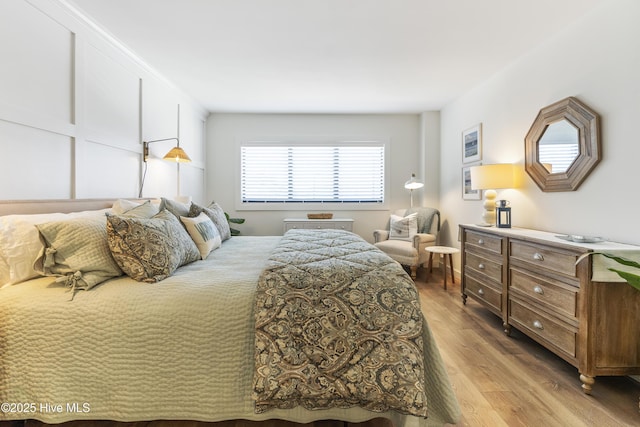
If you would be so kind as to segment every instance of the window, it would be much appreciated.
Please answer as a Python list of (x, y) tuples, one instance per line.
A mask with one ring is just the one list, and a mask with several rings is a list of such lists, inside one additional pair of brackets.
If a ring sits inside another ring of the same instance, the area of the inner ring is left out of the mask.
[(329, 144), (325, 143), (303, 144), (245, 143), (240, 146), (241, 168), (241, 202), (243, 206), (259, 204), (284, 204), (335, 203), (382, 204), (384, 200), (385, 179), (384, 175), (385, 157), (385, 144), (377, 142), (346, 142)]

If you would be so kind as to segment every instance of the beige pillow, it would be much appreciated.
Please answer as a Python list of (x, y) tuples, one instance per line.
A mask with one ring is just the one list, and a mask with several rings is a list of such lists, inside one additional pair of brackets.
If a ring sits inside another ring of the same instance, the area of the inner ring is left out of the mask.
[(403, 217), (396, 215), (391, 215), (390, 220), (390, 227), (389, 240), (405, 240), (409, 241), (413, 239), (414, 235), (417, 234), (417, 212)]
[(39, 255), (43, 246), (36, 224), (73, 219), (74, 218), (94, 216), (104, 220), (105, 214), (109, 209), (102, 210), (77, 212), (69, 214), (60, 213), (42, 214), (10, 215), (0, 217), (0, 287), (12, 285), (38, 276), (39, 273), (34, 270), (34, 261)]
[(222, 241), (228, 240), (231, 236), (230, 227), (223, 209), (218, 204), (214, 202), (206, 208), (200, 206), (192, 203), (188, 216), (191, 217), (196, 217), (204, 212), (213, 222), (218, 229)]
[(201, 255), (201, 259), (205, 259), (211, 251), (221, 246), (221, 238), (218, 230), (209, 217), (203, 212), (196, 218), (184, 217), (180, 218), (192, 239), (195, 243)]
[(88, 289), (110, 278), (122, 275), (122, 271), (112, 256), (107, 241), (106, 219), (104, 215), (100, 215), (60, 221), (54, 221), (36, 225), (44, 246), (34, 264), (34, 270), (43, 275), (60, 277), (59, 281), (63, 282), (73, 289)]
[(149, 201), (145, 201), (145, 202), (132, 208), (125, 211), (122, 215), (127, 217), (150, 218), (158, 214), (160, 210), (158, 205), (153, 204)]
[(162, 280), (172, 274), (180, 266), (197, 260), (201, 258), (199, 250), (183, 226), (174, 215), (164, 208), (161, 212), (151, 218), (141, 218), (112, 215), (107, 215), (107, 228), (108, 244), (112, 254), (119, 266), (124, 272), (135, 280), (152, 283)]

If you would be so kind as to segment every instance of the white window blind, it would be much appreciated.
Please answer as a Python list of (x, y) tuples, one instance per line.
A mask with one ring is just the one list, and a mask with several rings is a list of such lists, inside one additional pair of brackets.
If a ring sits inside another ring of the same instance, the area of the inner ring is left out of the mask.
[(250, 144), (241, 146), (241, 200), (243, 204), (264, 203), (384, 203), (384, 143), (368, 143), (364, 144), (320, 144), (308, 145)]
[(579, 146), (575, 143), (566, 144), (560, 143), (553, 144), (539, 144), (538, 146), (540, 163), (548, 165), (552, 165), (551, 173), (559, 173), (566, 172), (579, 155)]

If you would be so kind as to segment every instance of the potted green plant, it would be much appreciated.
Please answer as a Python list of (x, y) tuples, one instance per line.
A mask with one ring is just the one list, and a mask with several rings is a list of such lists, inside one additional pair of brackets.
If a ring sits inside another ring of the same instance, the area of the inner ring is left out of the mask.
[[(606, 253), (600, 252), (593, 252), (582, 255), (577, 261), (576, 264), (580, 262), (580, 261), (587, 256), (599, 254), (613, 260), (619, 264), (631, 267), (636, 268), (640, 271), (640, 263), (626, 258)], [(616, 273), (630, 285), (636, 289), (640, 291), (640, 274), (638, 274), (609, 267), (608, 270)]]
[[(225, 212), (225, 216), (229, 224), (242, 224), (246, 221), (245, 220), (244, 218), (231, 218), (228, 213)], [(236, 236), (240, 234), (240, 231), (231, 227), (230, 226), (230, 231), (232, 236)]]

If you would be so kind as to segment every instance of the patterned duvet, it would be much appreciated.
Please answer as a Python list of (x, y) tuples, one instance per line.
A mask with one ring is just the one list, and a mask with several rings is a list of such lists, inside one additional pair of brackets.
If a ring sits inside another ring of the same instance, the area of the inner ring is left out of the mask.
[(41, 278), (0, 289), (0, 402), (22, 403), (22, 411), (0, 411), (0, 420), (33, 418), (52, 423), (83, 419), (103, 419), (125, 421), (164, 419), (215, 421), (237, 419), (260, 420), (275, 418), (305, 423), (320, 419), (336, 419), (357, 422), (381, 416), (391, 419), (397, 427), (416, 425), (439, 425), (456, 420), (459, 410), (436, 346), (425, 323), (421, 331), (424, 348), (425, 390), (429, 419), (405, 415), (393, 410), (380, 413), (358, 407), (311, 410), (303, 407), (257, 411), (253, 397), (256, 283), (267, 261), (282, 237), (237, 236), (227, 241), (206, 259), (179, 268), (171, 277), (154, 284), (136, 282), (125, 276), (109, 280), (88, 291), (77, 292), (72, 302), (65, 287), (53, 283), (53, 278)]
[(256, 370), (254, 384), (257, 410), (261, 412), (273, 408), (292, 408), (300, 405), (309, 409), (358, 406), (377, 412), (392, 410), (423, 417), (427, 417), (427, 402), (424, 388), (423, 321), (416, 288), (400, 265), (355, 234), (341, 230), (291, 230), (286, 234), (270, 257), (258, 283), (256, 306)]

